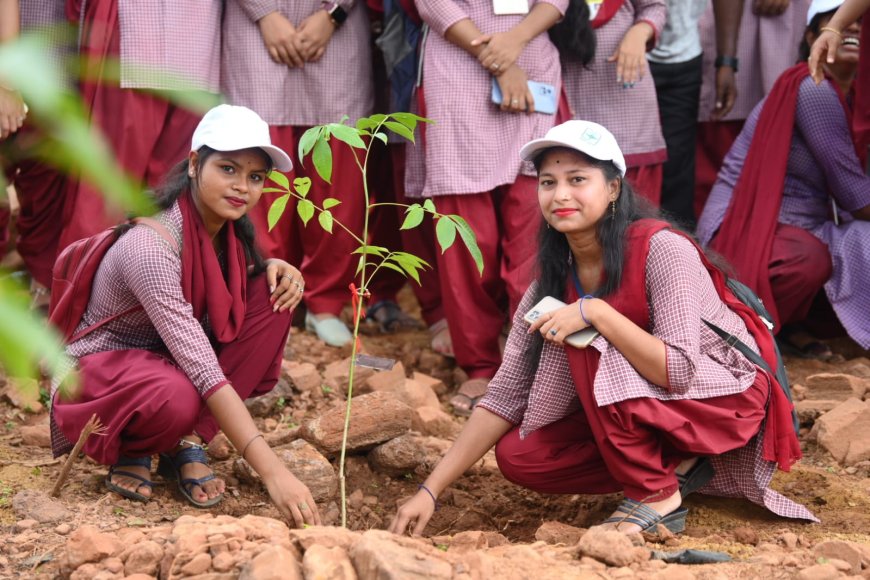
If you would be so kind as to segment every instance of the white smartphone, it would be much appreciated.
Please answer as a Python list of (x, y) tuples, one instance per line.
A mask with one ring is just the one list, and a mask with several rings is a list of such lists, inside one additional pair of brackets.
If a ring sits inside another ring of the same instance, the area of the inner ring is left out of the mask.
[[(560, 300), (546, 295), (541, 301), (525, 314), (524, 319), (527, 323), (531, 324), (544, 314), (566, 306), (566, 304)], [(565, 343), (576, 348), (582, 349), (588, 347), (600, 334), (595, 328), (590, 326), (565, 337)]]

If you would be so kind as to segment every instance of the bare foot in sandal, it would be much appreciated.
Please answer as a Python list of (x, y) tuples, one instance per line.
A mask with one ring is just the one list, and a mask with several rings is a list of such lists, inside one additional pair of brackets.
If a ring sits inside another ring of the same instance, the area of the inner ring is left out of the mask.
[(469, 416), (472, 412), (477, 403), (485, 394), (491, 379), (485, 378), (472, 378), (462, 383), (454, 395), (450, 400), (451, 405), (455, 414), (462, 416)]
[(441, 319), (429, 327), (431, 349), (435, 352), (443, 356), (450, 358), (455, 358), (452, 341), (447, 321), (446, 319)]

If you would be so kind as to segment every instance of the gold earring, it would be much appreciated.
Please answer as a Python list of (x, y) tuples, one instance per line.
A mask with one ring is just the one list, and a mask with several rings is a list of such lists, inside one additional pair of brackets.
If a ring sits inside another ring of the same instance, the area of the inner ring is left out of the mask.
[(616, 211), (616, 200), (613, 200), (611, 203), (611, 216), (614, 217), (615, 217)]

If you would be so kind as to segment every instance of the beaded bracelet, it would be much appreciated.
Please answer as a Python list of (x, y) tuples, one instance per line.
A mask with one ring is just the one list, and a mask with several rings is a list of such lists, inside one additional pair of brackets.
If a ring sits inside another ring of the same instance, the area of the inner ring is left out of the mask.
[(434, 502), (435, 510), (437, 512), (440, 508), (440, 504), (433, 493), (428, 487), (423, 484), (418, 485), (418, 490), (422, 489), (426, 491), (430, 496)]
[(585, 316), (583, 309), (583, 301), (586, 299), (592, 299), (595, 297), (587, 294), (582, 297), (579, 302), (579, 308), (581, 317), (586, 325), (591, 326), (591, 324)]
[(826, 31), (834, 33), (840, 37), (842, 39), (843, 37), (842, 32), (834, 28), (825, 26), (827, 27), (821, 27), (820, 30), (821, 32)]

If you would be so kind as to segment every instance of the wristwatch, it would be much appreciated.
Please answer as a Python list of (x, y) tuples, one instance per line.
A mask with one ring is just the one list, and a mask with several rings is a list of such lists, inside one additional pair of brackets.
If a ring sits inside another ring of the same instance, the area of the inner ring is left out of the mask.
[(335, 27), (338, 28), (344, 23), (348, 16), (346, 11), (341, 6), (334, 2), (330, 1), (324, 1), (322, 4), (324, 10), (326, 11)]
[(739, 61), (737, 57), (729, 56), (720, 56), (722, 55), (716, 57), (714, 64), (715, 68), (728, 67), (732, 68), (737, 73)]

